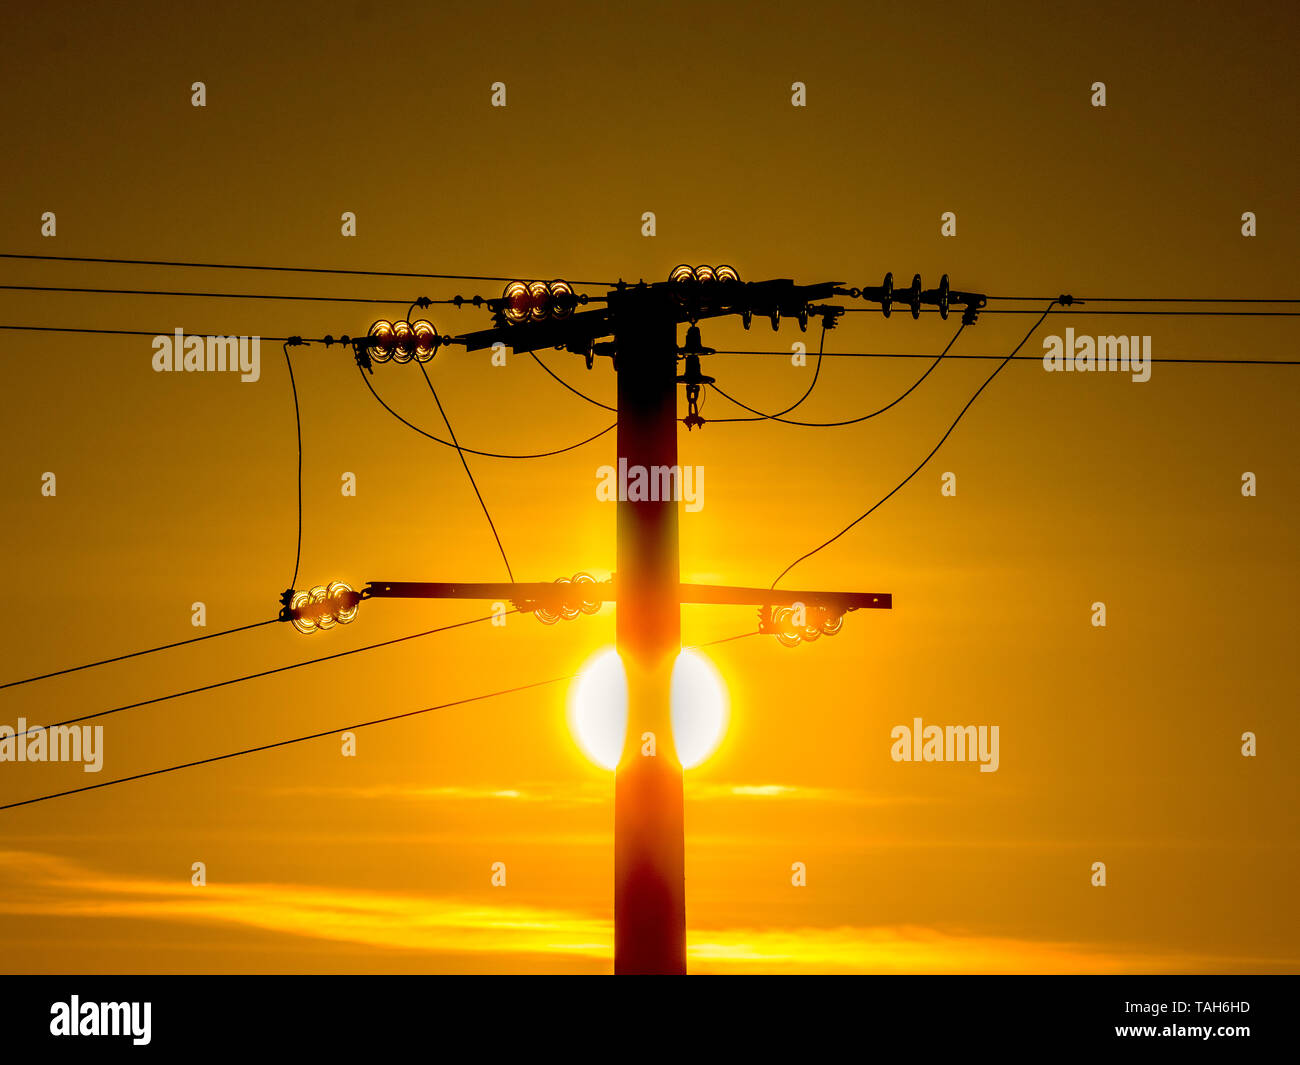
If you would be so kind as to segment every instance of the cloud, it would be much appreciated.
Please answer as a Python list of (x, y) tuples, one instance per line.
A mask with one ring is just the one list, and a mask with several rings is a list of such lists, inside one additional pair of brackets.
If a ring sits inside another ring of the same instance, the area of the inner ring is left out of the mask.
[[(533, 783), (507, 788), (462, 785), (430, 786), (394, 784), (331, 786), (310, 785), (272, 788), (269, 792), (276, 795), (321, 797), (336, 796), (352, 799), (412, 802), (471, 801), (510, 801), (564, 805), (597, 805), (613, 803), (613, 777), (601, 781)], [(694, 781), (687, 773), (684, 792), (688, 801), (707, 802), (784, 799), (805, 802), (819, 802), (853, 806), (888, 806), (934, 801), (916, 796), (883, 796), (850, 789), (838, 789), (770, 783), (752, 784)]]
[[(696, 930), (691, 938), (692, 971), (699, 973), (747, 973), (998, 974), (1077, 974), (1199, 972), (1224, 971), (1226, 959), (1167, 952), (999, 937), (910, 926), (836, 927)], [(1246, 968), (1257, 968), (1262, 961), (1253, 959), (1244, 963)], [(1229, 971), (1238, 971), (1243, 961), (1228, 964)]]
[(96, 872), (68, 860), (28, 852), (0, 851), (0, 881), (17, 880), (0, 896), (0, 913), (53, 917), (119, 918), (188, 923), (225, 923), (290, 935), (396, 949), (444, 953), (467, 952), (573, 954), (604, 957), (612, 950), (612, 930), (609, 920), (575, 911), (512, 904), (486, 905), (481, 901), (355, 889), (276, 883), (212, 883), (196, 888), (186, 880), (162, 880)]
[(597, 796), (580, 786), (566, 785), (554, 785), (501, 788), (463, 786), (444, 786), (388, 785), (367, 786), (299, 786), (268, 789), (271, 794), (284, 796), (341, 797), (350, 799), (387, 800), (410, 802), (507, 800), (529, 802), (581, 803), (605, 801), (606, 796)]
[(914, 796), (883, 796), (853, 789), (840, 789), (769, 783), (761, 784), (741, 784), (714, 782), (692, 782), (688, 776), (685, 790), (687, 801), (719, 801), (755, 799), (760, 800), (782, 799), (804, 802), (816, 802), (849, 806), (892, 806), (934, 801)]
[[(64, 858), (25, 851), (0, 851), (0, 914), (68, 918), (128, 919), (193, 924), (223, 924), (305, 938), (434, 955), (475, 954), (510, 968), (514, 959), (530, 954), (558, 972), (573, 968), (575, 960), (612, 962), (612, 922), (606, 914), (505, 902), (490, 905), (474, 899), (280, 883), (211, 884), (199, 889), (186, 882), (98, 872)], [(696, 928), (687, 933), (690, 968), (696, 973), (1092, 973), (1237, 972), (1263, 969), (1294, 970), (1295, 960), (1221, 957), (1138, 948), (1037, 941), (911, 926), (845, 927)], [(194, 956), (194, 969), (202, 971), (202, 958)]]

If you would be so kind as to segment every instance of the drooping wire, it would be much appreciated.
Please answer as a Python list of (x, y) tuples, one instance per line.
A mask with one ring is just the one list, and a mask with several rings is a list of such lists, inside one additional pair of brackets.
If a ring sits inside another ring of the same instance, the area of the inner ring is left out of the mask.
[(904, 487), (932, 458), (951, 434), (978, 397), (1030, 338), (1058, 303), (1053, 299), (1029, 331), (995, 369), (970, 398), (938, 442), (915, 469), (865, 512), (823, 543), (795, 559), (772, 582), (772, 588), (799, 564), (818, 553), (838, 540)]
[(291, 590), (295, 589), (300, 565), (302, 533), (302, 434), (299, 402), (290, 354), (288, 349), (289, 345), (286, 341), (282, 346), (286, 360), (293, 398), (297, 438), (297, 532), (295, 558), (293, 576), (289, 586)]
[(782, 416), (789, 413), (801, 405), (812, 393), (818, 382), (824, 354), (824, 342), (827, 329), (823, 320), (819, 345), (819, 350), (813, 378), (807, 390), (794, 404), (775, 414), (765, 414), (737, 401), (715, 385), (709, 386), (734, 404), (749, 411), (757, 417), (746, 417), (707, 419), (710, 424), (719, 422), (724, 423), (747, 422), (770, 420), (782, 420)]
[[(947, 355), (966, 327), (963, 321), (946, 346), (927, 370), (905, 391), (888, 404), (868, 414), (855, 418), (829, 422), (808, 422), (786, 419), (779, 416), (770, 416), (772, 420), (788, 425), (804, 427), (841, 427), (857, 424), (875, 417), (887, 411), (907, 397), (934, 371)], [(729, 395), (714, 384), (712, 388), (731, 402), (748, 410), (752, 409)], [(718, 421), (752, 420), (754, 419), (714, 419)]]
[(470, 468), (463, 449), (459, 445), (451, 424), (430, 377), (422, 362), (416, 361), (433, 397), (459, 456), (469, 481), (491, 530), (506, 569), (509, 580), (514, 581), (513, 573), (505, 550), (494, 521)]
[(136, 657), (253, 629), (280, 622), (280, 618), (276, 617), (262, 621), (163, 645), (71, 667), (36, 676), (29, 677), (0, 684), (0, 689), (22, 685)]
[[(517, 454), (492, 453), (461, 446), (458, 450), (483, 457), (503, 459), (532, 459), (549, 457), (565, 453), (590, 443), (612, 431), (617, 426), (617, 421), (599, 432), (585, 439), (564, 447), (541, 453)], [(419, 434), (446, 447), (457, 448), (455, 444), (441, 439), (408, 421), (390, 407), (374, 389), (363, 370), (358, 367), (364, 382), (373, 396), (388, 413)]]
[(612, 412), (617, 413), (617, 408), (606, 404), (588, 396), (575, 388), (552, 371), (531, 349), (529, 353), (533, 359), (545, 372), (566, 389), (587, 402), (591, 404)]
[(520, 612), (517, 607), (499, 614), (487, 615), (327, 655), (205, 685), (52, 723), (46, 726), (30, 726), (26, 731), (15, 734), (15, 738), (20, 738), (28, 733), (41, 728), (53, 729), (204, 692), (215, 689), (361, 653), (460, 628), (481, 623)]

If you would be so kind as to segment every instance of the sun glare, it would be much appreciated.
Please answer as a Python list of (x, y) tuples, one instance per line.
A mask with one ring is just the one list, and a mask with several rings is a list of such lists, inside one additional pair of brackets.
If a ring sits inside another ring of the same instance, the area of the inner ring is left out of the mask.
[(676, 751), (683, 768), (689, 769), (701, 764), (717, 749), (726, 731), (729, 711), (726, 685), (713, 663), (705, 656), (692, 649), (682, 649), (674, 665), (671, 683), (672, 701), (671, 714)]
[[(622, 662), (615, 648), (608, 648), (591, 657), (569, 690), (568, 725), (577, 745), (592, 762), (606, 769), (615, 770), (621, 757), (627, 728), (627, 681)], [(726, 731), (729, 713), (726, 684), (710, 660), (695, 650), (683, 649), (675, 661), (671, 681), (671, 716), (674, 742), (679, 760), (686, 770), (702, 763), (716, 750)]]

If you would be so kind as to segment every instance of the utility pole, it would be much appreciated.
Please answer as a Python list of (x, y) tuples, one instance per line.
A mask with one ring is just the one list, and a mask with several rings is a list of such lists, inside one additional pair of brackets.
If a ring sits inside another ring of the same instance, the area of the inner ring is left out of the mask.
[[(680, 584), (677, 499), (670, 492), (617, 502), (616, 575), (605, 583), (583, 574), (557, 582), (464, 583), (372, 582), (359, 593), (342, 584), (286, 594), (283, 616), (305, 632), (352, 620), (362, 599), (402, 597), (507, 600), (546, 623), (598, 611), (603, 603), (617, 603), (617, 648), (627, 677), (627, 728), (615, 778), (615, 973), (620, 974), (682, 974), (686, 973), (683, 772), (676, 750), (671, 723), (671, 677), (681, 646), (681, 604), (694, 603), (759, 606), (759, 629), (788, 647), (838, 633), (847, 611), (892, 608), (889, 593), (784, 590)], [(971, 323), (987, 300), (982, 294), (951, 291), (945, 274), (937, 290), (922, 290), (919, 275), (908, 289), (894, 290), (891, 273), (880, 286), (844, 289), (836, 281), (801, 286), (788, 279), (743, 283), (732, 267), (679, 266), (664, 283), (620, 284), (603, 297), (578, 296), (566, 282), (511, 282), (500, 299), (457, 299), (494, 312), (494, 328), (444, 338), (427, 322), (375, 323), (367, 337), (349, 339), (362, 372), (373, 372), (372, 363), (430, 361), (441, 345), (458, 344), (472, 351), (503, 345), (518, 353), (555, 346), (583, 356), (589, 370), (597, 356), (611, 357), (617, 376), (617, 457), (620, 471), (640, 466), (648, 480), (661, 471), (680, 479), (677, 457), (677, 384), (686, 385), (687, 429), (706, 424), (696, 406), (702, 385), (713, 381), (701, 373), (699, 320), (737, 314), (747, 329), (757, 315), (777, 329), (783, 317), (804, 328), (818, 315), (829, 329), (845, 308), (816, 302), (837, 295), (877, 302), (887, 317), (896, 301), (918, 318), (922, 304), (934, 306), (945, 320), (952, 304), (964, 306), (963, 322)], [(677, 348), (677, 325), (690, 323), (685, 348)], [(593, 302), (604, 308), (579, 311)]]
[[(684, 776), (672, 741), (670, 685), (672, 670), (680, 650), (679, 545), (677, 500), (624, 500), (617, 503), (617, 647), (627, 676), (628, 720), (624, 749), (615, 778), (615, 974), (685, 974)], [(610, 298), (615, 324), (619, 468), (677, 468), (677, 316), (672, 295), (659, 289), (633, 290)]]

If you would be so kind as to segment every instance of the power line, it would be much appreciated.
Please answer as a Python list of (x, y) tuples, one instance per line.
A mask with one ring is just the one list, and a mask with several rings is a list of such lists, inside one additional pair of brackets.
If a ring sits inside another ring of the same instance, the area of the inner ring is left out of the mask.
[(713, 384), (713, 389), (734, 404), (756, 415), (756, 417), (712, 418), (707, 419), (708, 424), (747, 422), (770, 420), (783, 420), (783, 416), (800, 406), (811, 394), (818, 382), (824, 354), (824, 342), (827, 329), (823, 322), (819, 343), (819, 349), (813, 377), (808, 388), (794, 404), (775, 414), (764, 414), (738, 401)]
[(697, 644), (687, 646), (682, 649), (695, 649), (723, 644), (736, 641), (761, 634), (758, 630), (754, 630), (727, 637), (721, 638)]
[[(153, 337), (170, 335), (172, 330), (155, 331), (75, 327), (61, 327), (0, 324), (0, 330), (14, 331), (110, 335), (142, 336)], [(260, 336), (259, 339), (272, 342), (300, 341), (301, 337)], [(225, 335), (220, 333), (212, 333), (196, 331), (189, 331), (190, 336)], [(324, 339), (309, 339), (304, 343), (324, 343)]]
[(797, 558), (784, 569), (771, 584), (772, 588), (799, 564), (835, 542), (867, 517), (909, 482), (934, 456), (981, 393), (988, 386), (1039, 327), (1057, 304), (1053, 300), (1025, 336), (1005, 358), (968, 401), (938, 442), (917, 467), (883, 497), (861, 515), (823, 543)]
[[(1278, 304), (1300, 304), (1300, 299), (1292, 298), (1248, 298), (1236, 297), (1222, 298), (1200, 297), (1172, 297), (1168, 298), (1152, 297), (1076, 297), (1077, 302), (1088, 303), (1204, 303), (1249, 304), (1271, 303)], [(1053, 297), (999, 296), (985, 296), (989, 300), (1027, 302), (1040, 303)]]
[[(1073, 305), (1065, 310), (1069, 314), (1092, 316), (1158, 316), (1173, 317), (1196, 316), (1234, 317), (1300, 317), (1300, 312), (1292, 311), (1183, 310), (1144, 310), (1078, 309)], [(1033, 309), (1008, 309), (986, 308), (979, 313), (983, 314), (1026, 315), (1036, 313)]]
[[(962, 333), (965, 327), (964, 320), (945, 348), (926, 371), (904, 392), (885, 406), (865, 415), (856, 418), (831, 422), (806, 422), (787, 419), (777, 416), (765, 416), (783, 424), (802, 427), (841, 427), (860, 423), (882, 414), (899, 403), (918, 387), (943, 360)], [(731, 402), (747, 410), (754, 410), (735, 399), (714, 384), (712, 388)], [(716, 421), (749, 421), (753, 419), (716, 419)]]
[[(397, 277), (427, 279), (489, 281), (507, 282), (524, 279), (522, 275), (517, 277), (364, 270), (356, 269), (237, 264), (160, 260), (5, 253), (0, 253), (0, 258), (29, 260), (197, 268), (363, 276)], [(570, 285), (612, 287), (617, 282), (601, 281), (568, 281)]]
[[(1300, 311), (1253, 311), (1219, 310), (1094, 310), (1079, 307), (1076, 303), (1067, 307), (1067, 313), (1075, 315), (1098, 316), (1123, 316), (1127, 315), (1156, 316), (1276, 317), (1300, 317)], [(1039, 313), (1033, 309), (1005, 308), (984, 308), (979, 311), (979, 315), (1025, 315)], [(845, 308), (846, 313), (863, 313), (880, 314), (879, 308)], [(941, 313), (935, 308), (921, 308), (920, 313)]]
[(324, 662), (329, 661), (492, 620), (496, 617), (519, 613), (518, 608), (513, 608), (501, 614), (488, 615), (446, 625), (412, 634), (334, 653), (327, 655), (205, 685), (52, 723), (46, 726), (30, 726), (23, 732), (15, 734), (15, 738), (19, 738), (38, 728), (50, 729), (82, 722), (187, 696)]
[(530, 355), (534, 360), (545, 372), (566, 389), (587, 402), (611, 412), (617, 413), (617, 409), (595, 399), (578, 390), (554, 373), (534, 352), (530, 351)]
[[(527, 454), (514, 454), (492, 453), (465, 447), (458, 448), (468, 453), (485, 457), (504, 459), (530, 459), (550, 457), (574, 450), (605, 435), (616, 427), (617, 421), (599, 432), (574, 444), (547, 452)], [(363, 370), (358, 367), (363, 381), (373, 396), (388, 413), (421, 435), (447, 447), (457, 448), (456, 444), (438, 438), (408, 421), (390, 407), (374, 389)]]
[[(172, 331), (107, 329), (0, 324), (0, 331), (17, 331), (142, 336), (153, 337), (167, 334)], [(1165, 363), (1235, 365), (1300, 365), (1300, 360), (1262, 360), (1170, 357), (1152, 356), (1150, 362)], [(931, 353), (856, 352), (826, 352), (824, 358), (848, 358), (931, 359), (936, 356)], [(781, 351), (733, 349), (723, 350), (715, 350), (714, 355), (778, 356), (789, 357), (791, 352)], [(948, 354), (946, 360), (962, 359), (1002, 361), (1006, 356), (995, 353), (982, 354)], [(271, 342), (297, 341), (304, 338), (263, 336), (259, 339)], [(1018, 356), (1011, 361), (1042, 361), (1038, 356)], [(324, 338), (307, 338), (303, 343), (324, 344)], [(546, 456), (492, 456), (488, 457), (521, 458)], [(209, 333), (191, 331), (190, 335), (205, 336)], [(437, 440), (447, 446), (453, 446), (445, 441)]]
[[(94, 790), (265, 751), (418, 716), (437, 711), (534, 689), (574, 679), (580, 674), (570, 674), (406, 712), (387, 716), (311, 734), (287, 739), (193, 761), (144, 772), (76, 788), (0, 805), (0, 811), (7, 810)], [(691, 646), (695, 648), (719, 645), (757, 635), (756, 630)], [(482, 618), (459, 624), (464, 625), (488, 619)], [(408, 636), (400, 639), (411, 639), (416, 637)], [(367, 649), (361, 648), (345, 654)], [(80, 717), (72, 721), (86, 720)]]
[(324, 731), (243, 749), (185, 763), (148, 771), (85, 786), (0, 805), (1, 811), (182, 770), (347, 732), (409, 718), (436, 711), (524, 691), (572, 679), (571, 675), (496, 691), (407, 712), (369, 720)]
[[(1155, 363), (1188, 364), (1204, 363), (1211, 365), (1272, 365), (1289, 366), (1300, 365), (1300, 360), (1249, 359), (1231, 358), (1197, 358), (1162, 356), (1151, 356), (1147, 361)], [(931, 359), (937, 357), (931, 352), (907, 353), (886, 352), (827, 352), (825, 358)], [(716, 350), (715, 355), (790, 357), (791, 351), (754, 350)], [(994, 353), (950, 354), (945, 356), (946, 361), (961, 360), (982, 360), (1003, 361), (1007, 356)], [(1011, 361), (1032, 362), (1042, 363), (1041, 356), (1016, 355)], [(748, 421), (754, 419), (712, 419), (709, 421)]]
[(423, 363), (416, 362), (429, 388), (457, 451), (459, 457), (493, 535), (507, 572), (508, 578), (513, 584), (514, 577), (507, 555), (492, 517), (469, 467), (464, 451), (458, 443), (452, 426)]
[(300, 409), (290, 354), (287, 341), (283, 346), (293, 397), (297, 435), (297, 534), (294, 569), (289, 588), (295, 590), (300, 565), (302, 534), (302, 439)]
[(278, 623), (281, 619), (277, 617), (263, 621), (150, 648), (97, 661), (66, 668), (42, 675), (25, 678), (0, 684), (0, 689), (12, 687), (67, 674), (148, 654), (261, 627), (266, 625)]
[[(244, 299), (275, 301), (304, 301), (338, 303), (383, 304), (394, 304), (411, 303), (409, 296), (396, 299), (361, 297), (246, 293), (199, 291), (156, 290), (0, 284), (0, 290), (7, 291), (54, 292), (61, 293), (157, 296), (195, 298)], [(458, 305), (455, 299), (428, 299), (429, 304)], [(461, 305), (472, 301), (461, 300)]]

